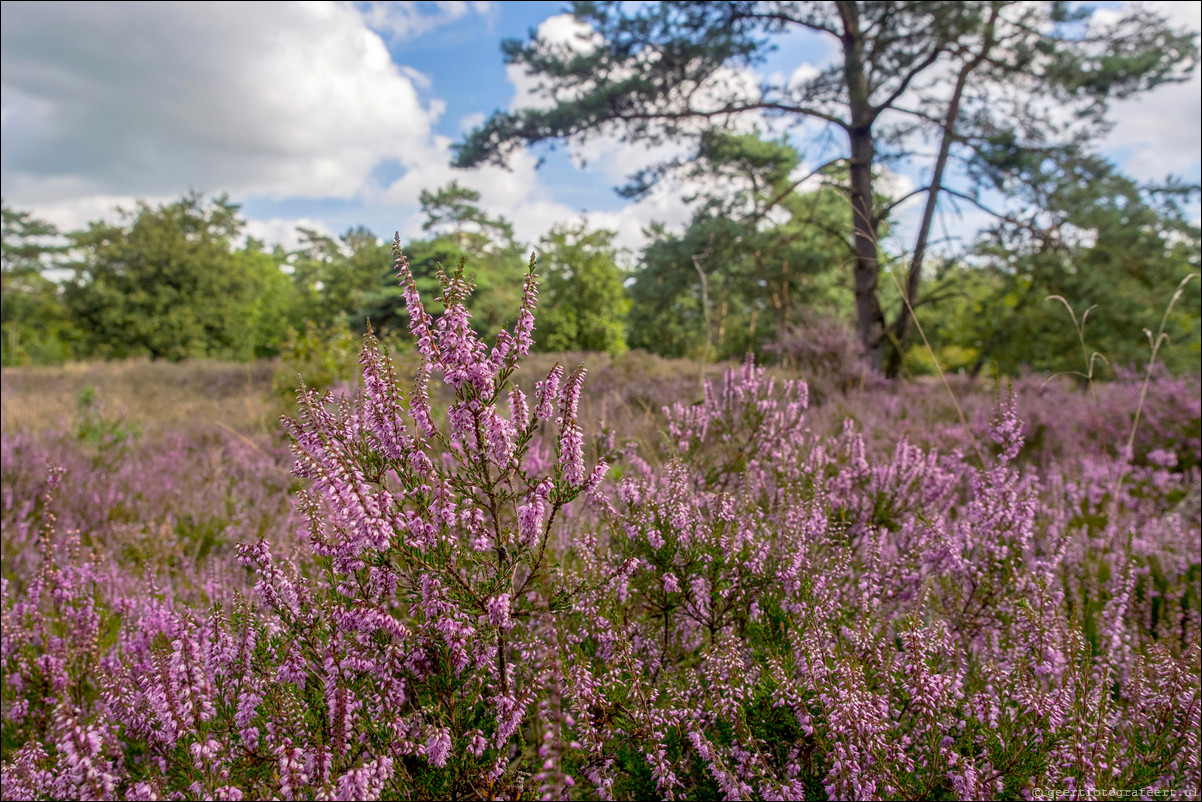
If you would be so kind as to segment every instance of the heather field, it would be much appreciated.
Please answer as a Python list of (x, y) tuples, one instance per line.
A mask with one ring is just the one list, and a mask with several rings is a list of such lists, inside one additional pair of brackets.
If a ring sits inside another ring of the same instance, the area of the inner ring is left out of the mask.
[(4, 0), (0, 205), (0, 800), (887, 800), (1202, 799), (1202, 4), (1135, 0), (679, 0), (56, 3)]
[(358, 379), (287, 402), (271, 389), (289, 369), (279, 364), (139, 361), (3, 371), (3, 798), (38, 799), (578, 799), (988, 799), (1131, 791), (1143, 798), (1197, 795), (1199, 780), (1200, 640), (1199, 379), (1153, 371), (1090, 384), (1069, 377), (892, 382), (810, 365), (808, 370), (662, 359), (641, 353), (530, 355), (535, 289), (528, 282), (517, 326), (485, 344), (468, 328), (465, 279), (445, 278), (446, 305), (425, 306), (401, 264), (414, 343), (392, 358), (368, 337)]

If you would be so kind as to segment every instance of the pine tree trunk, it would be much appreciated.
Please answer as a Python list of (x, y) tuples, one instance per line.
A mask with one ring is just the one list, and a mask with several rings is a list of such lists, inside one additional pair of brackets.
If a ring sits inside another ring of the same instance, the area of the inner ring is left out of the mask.
[(873, 187), (874, 145), (872, 127), (876, 112), (871, 106), (863, 56), (863, 36), (859, 24), (859, 11), (854, 2), (839, 2), (837, 5), (843, 25), (844, 74), (849, 93), (850, 125), (847, 130), (850, 142), (850, 182), (855, 260), (853, 270), (857, 333), (860, 339), (862, 354), (875, 371), (882, 369), (885, 340), (885, 321), (878, 294), (879, 256)]
[[(940, 145), (928, 191), (926, 202), (907, 277), (904, 302), (893, 327), (893, 336), (888, 343), (889, 353), (885, 371), (888, 377), (893, 378), (899, 374), (911, 330), (911, 318), (921, 279), (921, 271), (946, 167), (955, 137), (961, 103), (969, 77), (985, 60), (994, 46), (996, 25), (1000, 9), (995, 5), (985, 26), (983, 44), (979, 53), (961, 67), (949, 101), (941, 132)], [(973, 370), (979, 370), (981, 361)]]

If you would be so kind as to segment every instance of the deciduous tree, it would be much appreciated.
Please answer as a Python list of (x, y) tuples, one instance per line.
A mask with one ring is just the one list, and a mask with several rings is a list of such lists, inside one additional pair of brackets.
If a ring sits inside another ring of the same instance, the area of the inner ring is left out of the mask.
[(617, 264), (617, 249), (614, 243), (614, 232), (606, 230), (589, 230), (584, 223), (557, 226), (546, 235), (539, 249), (538, 270), (544, 277), (542, 285), (542, 304), (545, 309), (539, 323), (539, 348), (550, 351), (600, 351), (617, 354), (627, 350), (626, 317), (630, 307), (629, 293), (623, 285), (624, 272)]
[(73, 265), (75, 276), (65, 289), (68, 308), (84, 334), (81, 356), (122, 357), (141, 354), (175, 360), (194, 357), (252, 358), (259, 338), (257, 309), (273, 305), (263, 292), (288, 292), (287, 282), (271, 279), (280, 270), (275, 259), (243, 258), (233, 246), (244, 225), (236, 206), (224, 195), (207, 202), (195, 193), (156, 208), (141, 202), (117, 224), (95, 222), (85, 231), (72, 233), (73, 247), (81, 256)]

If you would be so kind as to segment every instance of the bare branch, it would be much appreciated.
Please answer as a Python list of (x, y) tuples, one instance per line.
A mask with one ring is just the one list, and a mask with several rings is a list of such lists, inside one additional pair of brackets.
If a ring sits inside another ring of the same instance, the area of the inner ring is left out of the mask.
[(916, 189), (882, 207), (878, 215), (878, 219), (883, 219), (891, 210), (914, 196), (924, 193), (930, 190), (930, 186), (923, 186)]
[(890, 108), (909, 87), (913, 80), (922, 72), (933, 64), (944, 51), (944, 48), (935, 48), (928, 56), (910, 70), (902, 79), (900, 83), (881, 104), (873, 106), (873, 117), (878, 116), (883, 111)]
[(609, 120), (631, 121), (636, 120), (658, 120), (710, 119), (719, 116), (739, 114), (750, 111), (761, 110), (770, 110), (818, 118), (846, 130), (850, 127), (849, 123), (833, 114), (810, 107), (795, 105), (774, 101), (759, 101), (741, 105), (730, 103), (718, 109), (704, 110), (688, 109), (684, 111), (672, 112), (665, 111), (645, 112), (615, 113)]
[(817, 32), (839, 37), (841, 32), (827, 26), (783, 13), (766, 13), (740, 12), (731, 17), (735, 19), (745, 19), (769, 21), (795, 25)]
[(771, 199), (762, 210), (754, 214), (748, 221), (753, 224), (757, 222), (773, 208), (804, 183), (830, 166), (846, 160), (846, 157), (838, 157), (824, 163), (813, 170)]
[(1011, 215), (996, 210), (986, 205), (976, 198), (965, 193), (943, 186), (940, 191), (968, 202), (977, 208), (1000, 220), (1033, 232), (1046, 233), (1041, 229), (1028, 221), (1021, 220)]

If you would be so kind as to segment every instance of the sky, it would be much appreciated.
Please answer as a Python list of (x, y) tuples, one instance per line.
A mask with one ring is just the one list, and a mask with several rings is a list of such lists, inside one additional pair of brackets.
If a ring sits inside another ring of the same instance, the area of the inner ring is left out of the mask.
[[(296, 245), (298, 225), (335, 236), (363, 224), (381, 238), (421, 236), (420, 194), (454, 180), (480, 191), (485, 210), (509, 218), (522, 242), (535, 243), (554, 223), (580, 220), (617, 231), (619, 244), (635, 252), (644, 241), (642, 230), (654, 220), (679, 230), (691, 216), (683, 189), (666, 184), (638, 203), (622, 199), (612, 189), (657, 155), (607, 137), (575, 150), (522, 150), (508, 168), (453, 169), (451, 145), (493, 112), (534, 102), (532, 80), (504, 62), (500, 47), (505, 38), (525, 38), (532, 28), (562, 42), (578, 31), (560, 2), (3, 3), (0, 31), (0, 190), (6, 203), (71, 231), (99, 218), (116, 219), (115, 208), (171, 201), (192, 190), (211, 195), (226, 193), (240, 206), (250, 235), (274, 244)], [(1112, 104), (1113, 128), (1101, 148), (1132, 177), (1156, 181), (1172, 173), (1197, 182), (1202, 164), (1202, 75), (1185, 84), (1167, 85), (1139, 98)], [(829, 44), (804, 35), (783, 40), (761, 72), (803, 76), (835, 56)], [(1202, 29), (1202, 3), (1170, 2), (1152, 4), (1180, 25)], [(979, 213), (964, 210), (950, 225), (967, 231), (985, 222)], [(917, 185), (922, 176), (894, 175), (899, 191)], [(808, 151), (801, 173), (821, 159)], [(795, 128), (790, 134), (803, 145), (808, 131)], [(1103, 3), (1106, 14), (1124, 3)], [(917, 199), (902, 215), (917, 214)]]

